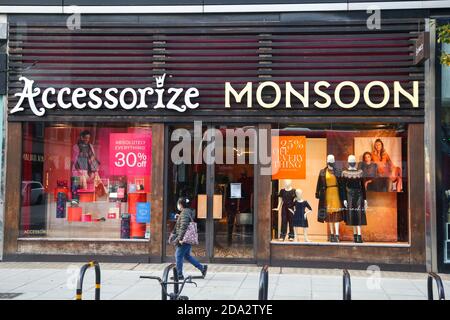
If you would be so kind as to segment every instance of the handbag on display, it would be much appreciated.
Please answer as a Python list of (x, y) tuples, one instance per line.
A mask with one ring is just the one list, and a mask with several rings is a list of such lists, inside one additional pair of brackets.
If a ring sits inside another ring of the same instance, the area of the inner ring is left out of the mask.
[(182, 241), (185, 243), (192, 245), (196, 245), (199, 243), (198, 238), (198, 234), (197, 225), (196, 221), (195, 223), (193, 219), (191, 216), (191, 221), (189, 224)]

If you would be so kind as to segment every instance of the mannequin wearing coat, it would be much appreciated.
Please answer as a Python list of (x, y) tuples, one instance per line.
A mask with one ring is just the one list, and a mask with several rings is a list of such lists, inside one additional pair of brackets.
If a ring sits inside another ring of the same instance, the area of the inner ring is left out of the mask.
[(327, 222), (330, 228), (330, 242), (339, 242), (339, 225), (340, 221), (343, 221), (343, 214), (344, 206), (342, 200), (344, 197), (342, 186), (341, 175), (340, 171), (336, 168), (334, 155), (327, 155), (327, 167), (326, 167), (320, 171), (316, 188), (316, 198), (319, 199), (318, 217), (318, 221), (322, 223)]

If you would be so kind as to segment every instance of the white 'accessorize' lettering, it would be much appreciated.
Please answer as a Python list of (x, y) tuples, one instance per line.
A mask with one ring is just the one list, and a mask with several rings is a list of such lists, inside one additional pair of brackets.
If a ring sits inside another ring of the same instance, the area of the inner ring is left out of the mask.
[[(11, 109), (10, 114), (24, 111), (23, 103), (27, 100), (30, 110), (37, 116), (44, 116), (47, 110), (57, 107), (64, 109), (69, 109), (73, 107), (79, 109), (88, 108), (96, 110), (103, 106), (108, 109), (113, 110), (120, 107), (126, 110), (139, 109), (144, 109), (149, 108), (145, 100), (148, 95), (157, 94), (157, 104), (153, 106), (153, 109), (167, 109), (182, 112), (188, 109), (195, 109), (200, 105), (192, 100), (200, 96), (198, 88), (171, 88), (167, 89), (163, 89), (166, 73), (161, 76), (155, 78), (157, 90), (150, 87), (137, 89), (131, 88), (109, 88), (104, 91), (100, 88), (95, 88), (88, 90), (81, 88), (76, 88), (72, 89), (67, 87), (62, 88), (58, 91), (52, 87), (47, 88), (42, 91), (41, 100), (43, 107), (36, 108), (37, 97), (41, 94), (41, 89), (37, 87), (33, 88), (34, 81), (22, 76), (18, 79), (24, 83), (23, 91), (14, 95), (19, 98), (16, 105)], [(49, 103), (49, 95), (56, 96), (57, 102)], [(184, 104), (180, 106), (176, 104), (177, 99), (184, 96), (183, 100)], [(69, 100), (64, 100), (65, 96), (70, 96)], [(167, 106), (163, 101), (168, 100)], [(104, 94), (104, 100), (102, 100), (102, 94)], [(86, 102), (81, 102), (84, 98)]]

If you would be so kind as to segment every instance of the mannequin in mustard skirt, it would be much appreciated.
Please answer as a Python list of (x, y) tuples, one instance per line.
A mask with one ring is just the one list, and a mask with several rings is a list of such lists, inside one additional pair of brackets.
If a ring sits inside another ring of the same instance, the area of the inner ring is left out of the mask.
[(330, 242), (339, 242), (339, 223), (344, 220), (343, 215), (344, 206), (342, 200), (344, 199), (340, 174), (339, 170), (335, 166), (335, 159), (333, 155), (327, 155), (327, 167), (321, 170), (319, 174), (316, 190), (316, 198), (319, 199), (318, 221), (322, 223), (327, 222), (330, 227)]

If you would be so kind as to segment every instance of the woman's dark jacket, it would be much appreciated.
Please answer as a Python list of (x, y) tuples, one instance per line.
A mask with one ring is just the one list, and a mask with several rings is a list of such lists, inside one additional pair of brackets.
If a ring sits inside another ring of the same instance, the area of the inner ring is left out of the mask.
[[(326, 218), (327, 214), (326, 199), (326, 173), (327, 167), (323, 168), (325, 169), (320, 170), (317, 183), (315, 197), (319, 199), (318, 212), (318, 222), (324, 222)], [(341, 208), (344, 208), (343, 201), (345, 198), (345, 191), (343, 187), (342, 179), (341, 175), (341, 171), (337, 169), (334, 169), (334, 173), (337, 179), (339, 196), (340, 196)]]
[(184, 208), (180, 214), (176, 222), (174, 232), (176, 236), (175, 241), (175, 243), (177, 243), (183, 239), (189, 225), (189, 224), (193, 219), (193, 212), (194, 211), (189, 208)]

